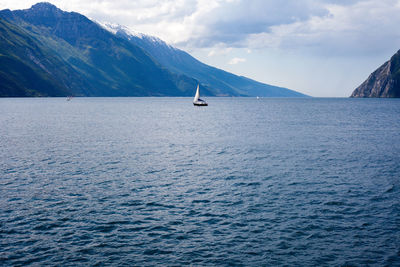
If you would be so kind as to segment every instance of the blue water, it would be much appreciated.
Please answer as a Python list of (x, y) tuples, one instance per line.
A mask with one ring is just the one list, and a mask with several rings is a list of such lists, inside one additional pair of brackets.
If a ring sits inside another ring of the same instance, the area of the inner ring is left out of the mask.
[(189, 98), (77, 98), (67, 101), (63, 98), (39, 98), (35, 99), (0, 99), (0, 266), (31, 265), (169, 266), (174, 265), (217, 266), (332, 266), (350, 265), (361, 266), (400, 266), (400, 100), (386, 99), (288, 99), (208, 98), (209, 107), (193, 107)]

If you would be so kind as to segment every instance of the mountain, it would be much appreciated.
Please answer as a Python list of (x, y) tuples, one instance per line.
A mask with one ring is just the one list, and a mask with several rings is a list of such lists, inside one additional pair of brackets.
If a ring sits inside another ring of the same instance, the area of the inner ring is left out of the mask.
[(351, 96), (352, 97), (361, 97), (368, 98), (366, 97), (387, 98), (400, 98), (400, 49), (396, 54), (392, 56), (390, 60), (386, 62), (370, 75), (367, 80), (362, 83), (359, 87), (355, 89)]
[(222, 70), (205, 64), (199, 61), (187, 53), (181, 50), (167, 44), (159, 38), (139, 33), (134, 32), (127, 28), (120, 25), (107, 23), (103, 24), (100, 23), (103, 27), (116, 35), (126, 39), (132, 43), (142, 48), (164, 66), (174, 72), (193, 77), (209, 87), (214, 89), (217, 95), (255, 96), (274, 97), (305, 97), (305, 95), (289, 89), (261, 83), (242, 76), (238, 76)]
[[(74, 12), (65, 12), (48, 3), (39, 3), (26, 10), (11, 11), (7, 10), (0, 11), (1, 28), (2, 32), (0, 42), (0, 82), (0, 88), (1, 96), (63, 96), (68, 95), (89, 96), (191, 96), (197, 83), (195, 79), (168, 71), (139, 47), (134, 45), (127, 41), (112, 34), (84, 16)], [(203, 88), (204, 92), (213, 95), (207, 88)], [(9, 61), (13, 63), (10, 70), (8, 65)]]
[(231, 96), (305, 96), (299, 93), (283, 88), (275, 87), (256, 82), (246, 78), (237, 76), (203, 64), (184, 52), (168, 45), (156, 38), (138, 34), (134, 39), (131, 33), (120, 31), (111, 32), (97, 23), (78, 13), (62, 11), (50, 3), (39, 3), (26, 10), (0, 10), (0, 96), (65, 96), (69, 95), (82, 96), (192, 96), (196, 86), (199, 82), (203, 95), (214, 96), (222, 95)]
[[(79, 78), (74, 81), (60, 78), (66, 77), (65, 73), (74, 77), (74, 70), (60, 58), (52, 53), (35, 38), (27, 33), (21, 28), (11, 24), (0, 18), (0, 96), (61, 96), (70, 94), (68, 87), (72, 86)], [(77, 84), (82, 85), (82, 83)]]

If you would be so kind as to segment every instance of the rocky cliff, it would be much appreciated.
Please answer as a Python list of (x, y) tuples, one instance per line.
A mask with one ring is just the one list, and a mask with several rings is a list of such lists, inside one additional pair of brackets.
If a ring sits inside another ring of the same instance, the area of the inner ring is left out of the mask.
[(355, 89), (351, 96), (352, 97), (362, 97), (366, 98), (370, 97), (383, 98), (396, 98), (400, 97), (400, 49), (390, 60), (385, 63), (370, 75), (367, 80), (362, 83), (359, 87)]

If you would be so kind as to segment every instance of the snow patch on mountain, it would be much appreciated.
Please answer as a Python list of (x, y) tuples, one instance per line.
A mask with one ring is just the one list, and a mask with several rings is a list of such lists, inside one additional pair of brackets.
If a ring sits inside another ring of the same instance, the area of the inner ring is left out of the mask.
[(94, 21), (98, 24), (103, 28), (108, 31), (114, 34), (115, 35), (120, 34), (124, 36), (129, 40), (133, 38), (137, 38), (154, 43), (155, 44), (166, 46), (172, 49), (176, 49), (159, 38), (154, 36), (147, 35), (133, 30), (128, 27), (118, 24), (114, 23), (104, 22)]
[(145, 35), (141, 33), (135, 31), (125, 26), (119, 24), (106, 22), (101, 22), (97, 21), (95, 22), (108, 31), (114, 34), (117, 34), (118, 32), (122, 32), (126, 34), (131, 37), (143, 38)]

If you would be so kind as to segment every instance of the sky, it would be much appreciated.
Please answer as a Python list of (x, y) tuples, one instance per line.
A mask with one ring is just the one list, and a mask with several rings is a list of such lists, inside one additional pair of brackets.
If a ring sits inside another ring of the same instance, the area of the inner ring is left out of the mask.
[[(168, 43), (189, 53), (204, 63), (269, 84), (285, 87), (316, 97), (346, 97), (374, 71), (400, 49), (400, 0), (133, 0), (47, 0), (65, 11), (75, 11), (97, 21), (121, 24), (135, 31), (159, 37)], [(40, 1), (30, 0), (0, 0), (0, 9), (25, 9)]]

